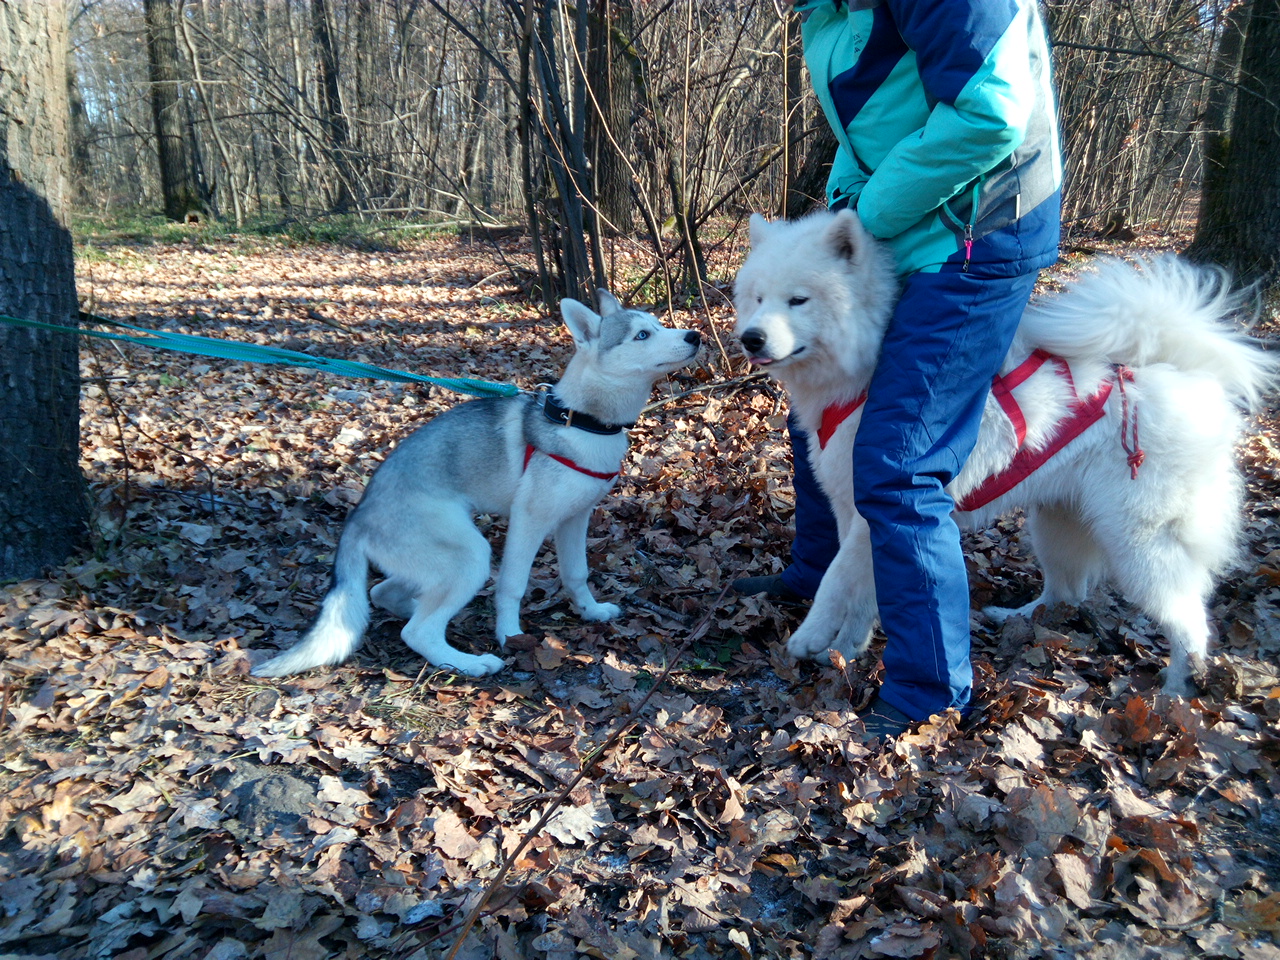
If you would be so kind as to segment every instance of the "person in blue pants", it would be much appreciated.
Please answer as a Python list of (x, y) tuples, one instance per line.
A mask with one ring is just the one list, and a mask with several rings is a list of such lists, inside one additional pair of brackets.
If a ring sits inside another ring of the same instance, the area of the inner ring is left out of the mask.
[[(885, 634), (884, 683), (863, 718), (868, 736), (892, 736), (943, 708), (968, 708), (972, 693), (967, 574), (947, 487), (972, 451), (990, 383), (1008, 349), (1040, 269), (1056, 261), (1062, 173), (1046, 37), (1034, 0), (799, 0), (805, 55), (816, 95), (839, 141), (826, 191), (831, 209), (855, 208), (864, 226), (893, 252), (902, 285), (856, 435), (852, 465), (856, 506), (870, 528), (874, 574), (882, 629)], [(781, 574), (735, 581), (736, 591), (792, 601), (812, 597), (838, 546), (834, 517), (808, 465), (806, 436), (793, 426), (797, 526), (791, 564)]]

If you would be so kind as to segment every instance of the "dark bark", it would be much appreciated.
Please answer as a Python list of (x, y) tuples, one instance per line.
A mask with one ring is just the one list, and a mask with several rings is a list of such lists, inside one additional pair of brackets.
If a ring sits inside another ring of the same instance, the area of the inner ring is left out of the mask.
[(66, 77), (70, 122), (71, 186), (73, 202), (83, 203), (88, 195), (88, 190), (92, 180), (92, 167), (89, 142), (91, 134), (90, 127), (74, 67), (68, 57), (68, 67)]
[[(459, 164), (459, 180), (460, 192), (454, 213), (462, 216), (477, 199), (474, 186), (478, 171), (479, 157), (479, 147), (485, 114), (490, 108), (490, 66), (487, 60), (480, 58), (475, 68), (477, 73), (471, 93), (465, 122), (461, 132), (462, 146)], [(482, 27), (489, 18), (489, 3), (481, 4), (478, 15)]]
[(189, 213), (201, 211), (200, 197), (195, 178), (181, 94), (181, 76), (174, 9), (170, 0), (144, 0), (144, 15), (146, 28), (152, 113), (157, 145), (164, 213), (172, 221), (184, 221)]
[(352, 205), (352, 173), (350, 165), (350, 139), (347, 120), (342, 108), (337, 55), (329, 24), (326, 0), (312, 0), (311, 9), (312, 30), (318, 58), (322, 110), (329, 151), (337, 170), (338, 181), (334, 189), (331, 206), (335, 212), (346, 212)]
[(630, 37), (634, 30), (634, 12), (631, 0), (596, 0), (592, 5), (587, 77), (593, 98), (587, 112), (586, 136), (600, 218), (607, 232), (614, 234), (628, 234), (633, 224), (633, 204), (631, 193), (632, 122), (635, 104), (635, 87), (630, 66), (619, 48), (618, 37)]
[(1280, 55), (1280, 0), (1252, 0), (1248, 7), (1238, 89), (1227, 140), (1220, 147), (1221, 168), (1205, 179), (1201, 208), (1203, 213), (1188, 255), (1197, 260), (1213, 262), (1228, 268), (1240, 282), (1257, 282), (1271, 291), (1280, 286)]
[(814, 127), (804, 143), (804, 160), (792, 178), (788, 188), (785, 214), (788, 219), (794, 219), (826, 204), (826, 185), (832, 161), (838, 146), (835, 134), (819, 112), (813, 119)]
[[(67, 29), (61, 6), (38, 3), (0, 3), (0, 48), (9, 58), (0, 74), (0, 222), (0, 314), (62, 324), (75, 324), (77, 312), (71, 237), (66, 225), (69, 208), (69, 116), (66, 67)], [(83, 538), (88, 507), (78, 464), (79, 432), (78, 340), (73, 336), (0, 325), (0, 580), (31, 577), (66, 559)]]
[(1211, 84), (1205, 106), (1202, 142), (1203, 169), (1198, 222), (1219, 222), (1227, 213), (1212, 208), (1224, 198), (1228, 134), (1235, 101), (1236, 86), (1243, 47), (1246, 9), (1231, 6), (1224, 15), (1214, 60), (1216, 80)]
[(555, 183), (555, 195), (549, 199), (556, 233), (550, 238), (560, 269), (560, 286), (565, 295), (590, 298), (592, 289), (604, 285), (605, 280), (598, 250), (598, 230), (594, 215), (594, 199), (588, 174), (582, 122), (585, 112), (574, 76), (562, 76), (557, 55), (555, 4), (546, 3), (539, 8), (533, 46), (533, 72), (537, 78), (544, 122), (537, 127), (542, 142), (544, 161)]
[(802, 78), (803, 53), (799, 15), (793, 12), (788, 15), (784, 25), (782, 52), (783, 56), (783, 173), (784, 193), (781, 212), (784, 217), (791, 217), (790, 211), (808, 198), (795, 195), (801, 168), (801, 143), (804, 125)]

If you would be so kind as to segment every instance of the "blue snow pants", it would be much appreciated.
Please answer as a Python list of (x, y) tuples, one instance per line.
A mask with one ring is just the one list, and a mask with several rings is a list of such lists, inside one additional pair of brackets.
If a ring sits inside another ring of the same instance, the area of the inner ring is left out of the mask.
[[(992, 269), (974, 263), (966, 273), (949, 265), (943, 272), (909, 275), (890, 322), (856, 436), (853, 463), (856, 508), (870, 528), (874, 576), (882, 628), (887, 638), (881, 699), (917, 720), (949, 707), (965, 708), (972, 694), (968, 581), (952, 499), (943, 489), (956, 477), (974, 447), (992, 377), (998, 372), (1038, 275), (1038, 269), (1009, 276), (1007, 265)], [(792, 424), (796, 499), (796, 537), (783, 581), (800, 595), (812, 596), (839, 544), (834, 517), (807, 460), (805, 435)]]

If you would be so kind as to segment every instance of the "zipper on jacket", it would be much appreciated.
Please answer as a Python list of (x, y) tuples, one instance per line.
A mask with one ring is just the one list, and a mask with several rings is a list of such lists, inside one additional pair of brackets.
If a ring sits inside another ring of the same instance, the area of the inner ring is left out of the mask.
[(982, 183), (982, 177), (975, 181), (969, 219), (964, 228), (964, 235), (965, 257), (962, 268), (962, 272), (968, 272), (974, 240), (974, 229), (978, 215), (979, 194)]

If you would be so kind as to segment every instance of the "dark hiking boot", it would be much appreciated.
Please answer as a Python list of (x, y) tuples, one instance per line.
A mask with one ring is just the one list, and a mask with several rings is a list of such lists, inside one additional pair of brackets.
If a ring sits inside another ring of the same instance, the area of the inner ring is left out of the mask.
[(799, 594), (787, 586), (780, 574), (739, 579), (732, 582), (732, 590), (742, 596), (762, 595), (776, 603), (793, 605), (807, 603), (810, 599)]
[(878, 695), (858, 714), (864, 726), (866, 740), (879, 739), (883, 742), (898, 738), (916, 722), (904, 713), (886, 703)]

